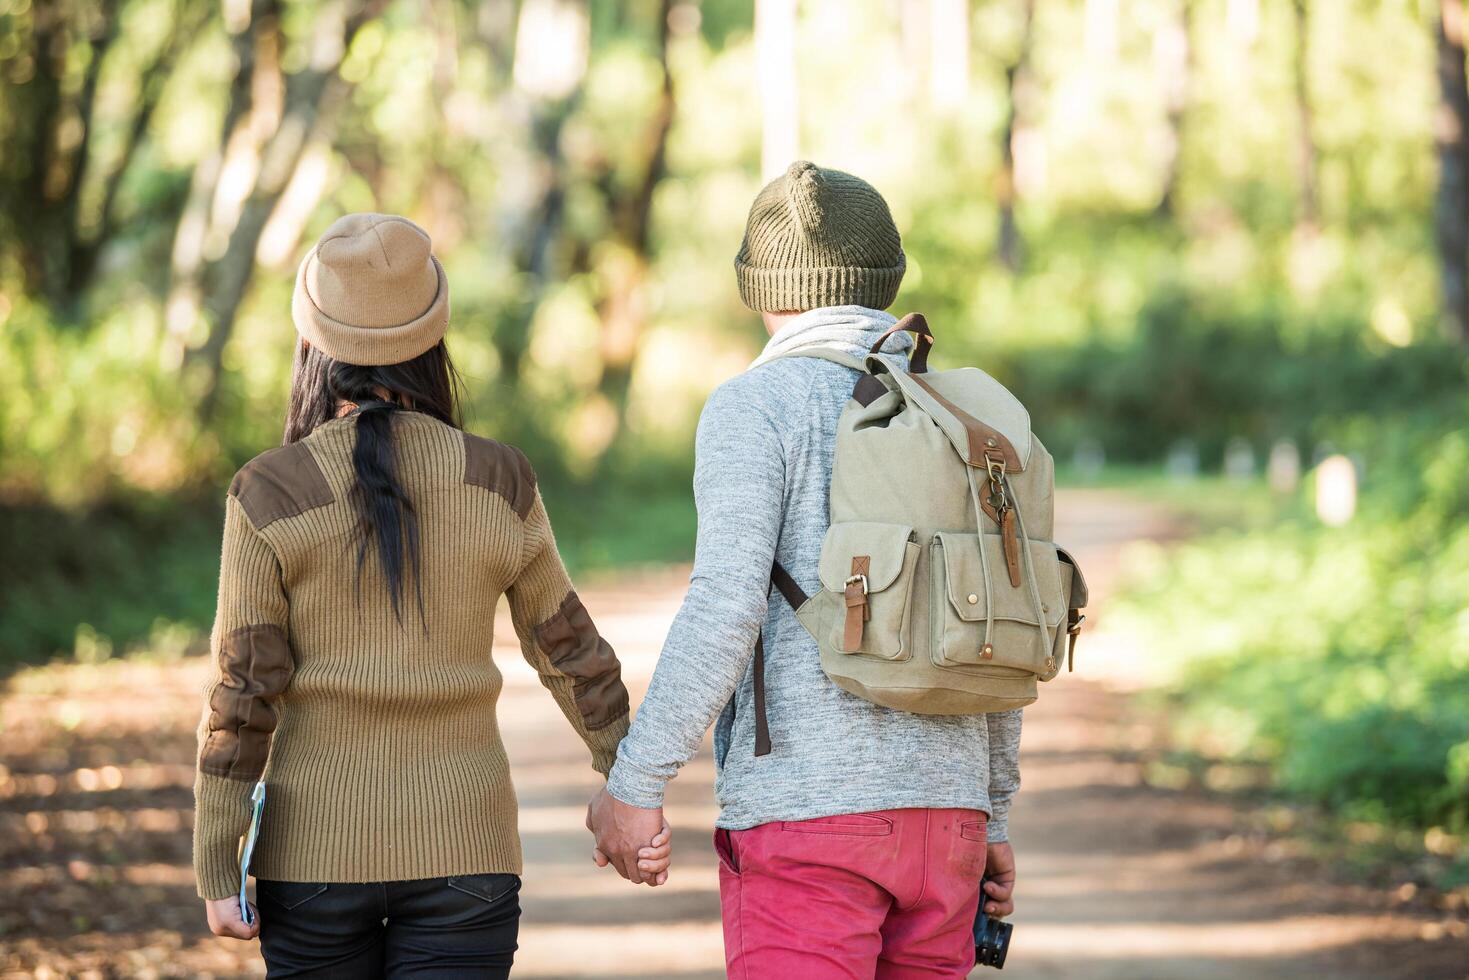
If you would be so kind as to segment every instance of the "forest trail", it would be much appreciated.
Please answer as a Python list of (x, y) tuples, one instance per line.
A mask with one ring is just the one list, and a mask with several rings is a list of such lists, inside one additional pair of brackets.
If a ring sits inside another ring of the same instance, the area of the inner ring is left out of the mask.
[[(1078, 491), (1060, 495), (1058, 537), (1077, 555), (1093, 588), (1089, 627), (1077, 650), (1077, 673), (1061, 675), (1026, 714), (1021, 792), (1011, 819), (1019, 869), (1016, 929), (1005, 977), (1104, 980), (1163, 978), (1462, 978), (1469, 975), (1465, 924), (1368, 889), (1341, 883), (1288, 845), (1259, 832), (1249, 813), (1223, 798), (1152, 788), (1142, 779), (1142, 752), (1154, 730), (1131, 706), (1138, 660), (1126, 636), (1110, 631), (1106, 609), (1123, 550), (1130, 542), (1175, 538), (1181, 530), (1167, 515), (1114, 492)], [(254, 947), (206, 936), (188, 865), (192, 734), (206, 663), (194, 658), (169, 664), (124, 663), (43, 668), (16, 676), (0, 696), (6, 751), (0, 767), (0, 976), (256, 976), (264, 971)], [(715, 858), (711, 848), (713, 767), (707, 749), (673, 782), (667, 807), (677, 846), (671, 881), (661, 889), (635, 888), (592, 866), (583, 808), (596, 783), (582, 747), (523, 661), (505, 620), (495, 650), (507, 680), (499, 718), (513, 764), (527, 861), (517, 977), (684, 979), (723, 977)], [(685, 570), (672, 569), (589, 583), (583, 599), (621, 656), (635, 704), (645, 688), (685, 584)]]

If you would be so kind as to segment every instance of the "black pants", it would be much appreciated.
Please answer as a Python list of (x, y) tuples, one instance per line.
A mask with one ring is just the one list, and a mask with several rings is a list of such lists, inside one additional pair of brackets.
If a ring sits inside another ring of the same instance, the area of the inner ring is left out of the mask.
[(269, 977), (361, 978), (382, 977), (467, 977), (507, 979), (517, 946), (520, 878), (506, 874), (481, 874), (444, 878), (362, 884), (324, 884), (257, 880), (257, 905), (261, 919), (260, 942)]

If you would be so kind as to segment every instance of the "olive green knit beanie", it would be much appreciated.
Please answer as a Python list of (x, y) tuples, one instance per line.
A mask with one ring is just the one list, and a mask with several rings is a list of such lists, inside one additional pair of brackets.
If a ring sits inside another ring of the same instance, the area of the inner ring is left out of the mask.
[(758, 194), (749, 213), (745, 235), (735, 263), (741, 299), (749, 308), (762, 312), (804, 311), (828, 306), (859, 305), (883, 310), (894, 302), (906, 265), (900, 237), (886, 202), (873, 186), (850, 174), (799, 160)]

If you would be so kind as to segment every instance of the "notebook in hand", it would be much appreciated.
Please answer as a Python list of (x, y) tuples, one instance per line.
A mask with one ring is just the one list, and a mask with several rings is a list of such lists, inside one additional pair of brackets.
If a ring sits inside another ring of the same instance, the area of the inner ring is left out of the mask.
[(251, 816), (240, 854), (240, 881), (238, 898), (243, 921), (248, 925), (253, 924), (253, 917), (246, 893), (249, 870), (260, 828), (265, 801), (266, 787), (263, 780), (256, 783), (248, 804)]

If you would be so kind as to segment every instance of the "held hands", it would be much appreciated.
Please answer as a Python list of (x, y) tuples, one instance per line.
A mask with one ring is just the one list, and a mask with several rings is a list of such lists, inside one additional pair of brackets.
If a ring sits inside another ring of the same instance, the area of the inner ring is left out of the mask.
[(671, 858), (671, 830), (660, 809), (644, 809), (627, 804), (611, 796), (603, 787), (593, 798), (588, 807), (586, 824), (596, 840), (593, 856), (598, 868), (612, 864), (621, 876), (636, 884), (645, 883), (655, 887), (666, 882)]
[(1014, 910), (1013, 894), (1016, 877), (1016, 868), (1014, 854), (1010, 843), (993, 843), (987, 846), (984, 892), (982, 898), (985, 913), (998, 918), (1010, 915)]
[(259, 915), (252, 904), (252, 924), (246, 924), (242, 917), (238, 898), (231, 897), (223, 899), (205, 901), (207, 921), (211, 932), (217, 936), (242, 940), (250, 940), (257, 937), (259, 930)]

